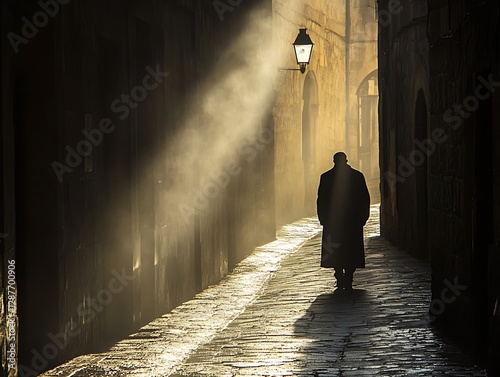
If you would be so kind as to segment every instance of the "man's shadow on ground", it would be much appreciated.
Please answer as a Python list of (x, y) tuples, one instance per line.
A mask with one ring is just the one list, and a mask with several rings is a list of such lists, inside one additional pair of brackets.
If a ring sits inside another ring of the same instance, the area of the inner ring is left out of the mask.
[[(373, 348), (385, 347), (386, 353), (403, 356), (401, 345), (416, 347), (426, 347), (428, 355), (443, 364), (457, 366), (461, 365), (469, 367), (474, 364), (470, 357), (460, 350), (455, 341), (443, 335), (441, 330), (430, 324), (428, 310), (425, 306), (418, 308), (408, 309), (404, 294), (388, 308), (381, 308), (381, 298), (373, 291), (374, 287), (364, 285), (365, 289), (341, 290), (337, 288), (332, 292), (320, 294), (315, 299), (302, 317), (295, 322), (294, 331), (296, 338), (304, 341), (298, 360), (304, 367), (303, 374), (314, 376), (340, 376), (342, 372), (357, 367), (365, 368), (379, 367), (383, 368), (389, 357), (379, 350), (373, 353)], [(398, 250), (384, 250), (385, 257), (379, 253), (377, 247), (380, 237), (374, 237), (367, 240), (367, 261), (370, 257), (372, 247), (375, 259), (386, 258), (394, 259), (403, 257)], [(389, 273), (394, 273), (392, 266), (386, 267), (382, 259), (374, 262), (374, 273), (382, 273), (386, 268)], [(408, 310), (413, 310), (414, 320), (408, 323), (404, 320)], [(421, 343), (423, 339), (432, 343), (432, 345)], [(415, 276), (415, 278), (425, 277), (426, 273)], [(433, 368), (432, 361), (429, 361), (428, 368)], [(408, 271), (404, 270), (395, 272), (403, 273)], [(363, 365), (357, 365), (361, 361)]]
[[(372, 315), (376, 314), (376, 305), (364, 289), (342, 290), (338, 289), (331, 293), (325, 293), (318, 296), (307, 310), (305, 314), (295, 322), (295, 335), (299, 338), (303, 338), (305, 343), (302, 349), (305, 360), (300, 360), (308, 367), (304, 371), (311, 375), (323, 375), (334, 376), (339, 369), (338, 363), (344, 355), (344, 349), (351, 340), (352, 333), (366, 326)], [(324, 369), (325, 364), (332, 368), (329, 372)]]

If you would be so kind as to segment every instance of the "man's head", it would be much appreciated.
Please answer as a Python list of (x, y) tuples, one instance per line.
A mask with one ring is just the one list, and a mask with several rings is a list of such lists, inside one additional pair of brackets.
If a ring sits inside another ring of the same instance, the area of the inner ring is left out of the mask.
[(339, 166), (346, 165), (348, 160), (346, 154), (343, 152), (338, 152), (334, 154), (333, 159), (334, 163)]

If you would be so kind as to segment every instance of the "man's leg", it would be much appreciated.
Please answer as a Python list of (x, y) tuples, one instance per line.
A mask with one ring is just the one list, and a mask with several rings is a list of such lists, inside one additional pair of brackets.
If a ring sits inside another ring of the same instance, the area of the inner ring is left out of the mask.
[(336, 278), (337, 282), (337, 286), (339, 289), (343, 289), (345, 285), (345, 280), (344, 273), (342, 268), (335, 268), (334, 271), (334, 277)]
[(356, 269), (357, 268), (345, 268), (345, 289), (352, 289), (353, 275)]

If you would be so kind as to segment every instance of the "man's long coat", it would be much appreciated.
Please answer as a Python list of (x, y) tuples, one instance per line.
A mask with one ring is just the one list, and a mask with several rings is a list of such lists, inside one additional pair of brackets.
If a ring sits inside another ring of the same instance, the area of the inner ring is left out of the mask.
[(369, 216), (370, 208), (370, 197), (363, 174), (347, 165), (337, 165), (321, 175), (317, 201), (317, 213), (320, 222), (323, 226), (321, 260), (321, 266), (329, 268), (365, 268), (363, 233), (363, 228)]

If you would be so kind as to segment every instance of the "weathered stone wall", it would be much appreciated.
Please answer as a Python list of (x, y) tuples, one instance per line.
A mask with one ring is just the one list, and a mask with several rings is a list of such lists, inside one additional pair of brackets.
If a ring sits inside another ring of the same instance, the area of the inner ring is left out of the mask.
[[(415, 126), (417, 114), (425, 118), (427, 114), (422, 114), (422, 109), (416, 109), (417, 97), (422, 92), (424, 102), (429, 104), (429, 72), (428, 44), (426, 36), (426, 20), (427, 10), (425, 1), (413, 2), (409, 5), (403, 4), (394, 9), (403, 9), (397, 13), (390, 10), (389, 4), (395, 4), (394, 1), (379, 2), (379, 14), (385, 14), (388, 21), (380, 25), (379, 33), (379, 52), (380, 130), (381, 206), (382, 210), (381, 227), (383, 234), (398, 246), (414, 253), (422, 252), (426, 255), (419, 240), (426, 236), (421, 236), (416, 226), (417, 206), (427, 207), (426, 204), (416, 203), (416, 175), (411, 167), (407, 168), (401, 161), (408, 161), (415, 148), (416, 133)], [(429, 105), (423, 111), (429, 113)]]
[(464, 286), (464, 291), (449, 308), (445, 308), (442, 316), (463, 329), (464, 335), (475, 341), (471, 343), (478, 353), (485, 354), (489, 345), (495, 338), (498, 346), (498, 317), (493, 304), (499, 300), (498, 286), (487, 286), (498, 273), (498, 266), (487, 266), (497, 258), (498, 248), (490, 248), (500, 240), (496, 231), (499, 225), (497, 208), (499, 199), (498, 182), (495, 177), (498, 172), (498, 140), (495, 135), (499, 96), (492, 82), (498, 80), (500, 51), (498, 46), (500, 6), (493, 2), (474, 2), (460, 1), (449, 5), (431, 5), (429, 16), (429, 30), (432, 106), (431, 123), (444, 130), (445, 134), (431, 165), (430, 180), (432, 193), (430, 204), (430, 239), (432, 251), (433, 280), (433, 298), (439, 298), (447, 285), (446, 281), (457, 281)]
[[(256, 246), (274, 239), (275, 233), (273, 162), (274, 139), (268, 135), (272, 126), (270, 107), (244, 102), (250, 92), (258, 99), (264, 86), (256, 73), (251, 87), (238, 89), (225, 78), (246, 73), (255, 62), (236, 49), (240, 36), (256, 7), (266, 16), (256, 32), (270, 33), (271, 1), (245, 1), (239, 5), (216, 8), (212, 1), (151, 1), (136, 3), (85, 1), (62, 4), (35, 37), (19, 46), (20, 52), (2, 54), (2, 122), (3, 163), (8, 164), (1, 177), (6, 182), (1, 201), (7, 206), (0, 231), (13, 237), (5, 245), (10, 250), (17, 246), (16, 261), (18, 267), (21, 365), (36, 372), (75, 355), (100, 349), (215, 283)], [(11, 30), (22, 35), (23, 19), (41, 11), (37, 2), (2, 3), (2, 11), (12, 18), (12, 25), (2, 23), (3, 37)], [(238, 120), (238, 111), (248, 116), (254, 111), (258, 115), (244, 124)], [(9, 41), (1, 40), (6, 51), (13, 50)], [(237, 144), (245, 140), (244, 149)], [(4, 259), (13, 256), (4, 252)]]
[[(498, 29), (499, 5), (493, 2), (471, 2), (467, 1), (428, 3), (422, 1), (403, 8), (403, 12), (385, 28), (379, 34), (381, 170), (385, 177), (382, 182), (382, 232), (387, 239), (421, 257), (429, 257), (433, 268), (432, 296), (430, 319), (444, 325), (468, 343), (484, 361), (489, 353), (491, 369), (496, 365), (499, 344), (498, 315), (494, 308), (498, 304), (499, 286), (494, 277), (498, 275), (498, 209), (499, 195), (497, 174), (499, 160), (497, 123), (499, 97), (489, 79), (498, 80), (499, 68)], [(380, 9), (387, 9), (389, 1), (379, 2)]]

